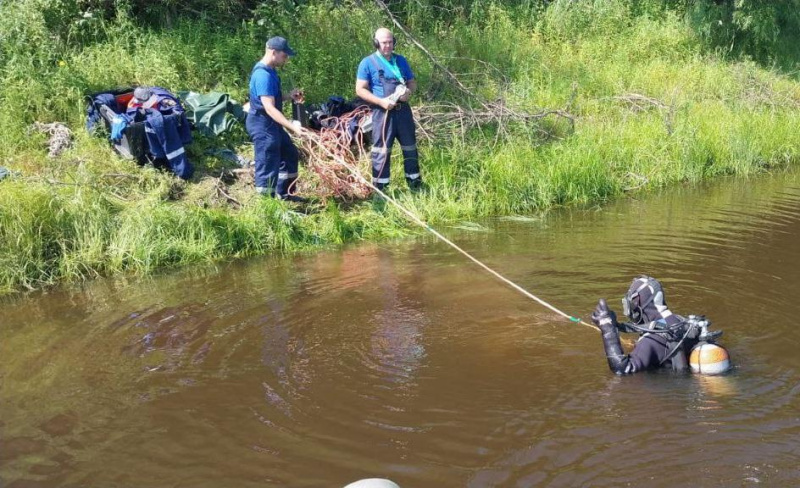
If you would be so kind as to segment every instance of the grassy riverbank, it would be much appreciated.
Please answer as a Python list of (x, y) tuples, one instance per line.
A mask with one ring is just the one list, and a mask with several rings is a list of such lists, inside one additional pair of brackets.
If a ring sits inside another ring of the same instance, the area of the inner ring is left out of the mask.
[[(300, 53), (284, 70), (284, 85), (305, 87), (309, 100), (320, 101), (333, 94), (352, 96), (355, 66), (370, 49), (370, 36), (375, 27), (389, 23), (380, 10), (346, 2), (314, 2), (281, 15), (278, 6), (233, 25), (206, 18), (176, 19), (169, 30), (136, 23), (130, 16), (93, 17), (56, 35), (49, 26), (48, 11), (34, 6), (70, 2), (31, 0), (3, 6), (0, 95), (0, 163), (15, 173), (0, 182), (0, 293), (117, 272), (145, 273), (164, 267), (404, 235), (413, 227), (390, 207), (379, 212), (369, 201), (350, 205), (324, 201), (306, 216), (279, 202), (257, 199), (246, 181), (225, 187), (241, 206), (219, 197), (217, 176), (227, 163), (203, 154), (209, 146), (226, 146), (252, 158), (243, 129), (217, 140), (200, 139), (188, 149), (199, 173), (188, 183), (117, 158), (102, 138), (89, 136), (83, 129), (83, 94), (117, 86), (152, 84), (178, 90), (223, 91), (243, 101), (249, 69), (262, 52), (264, 40), (273, 32), (287, 35)], [(598, 202), (630, 192), (725, 175), (748, 175), (797, 164), (800, 151), (800, 82), (743, 58), (727, 59), (709, 49), (682, 16), (666, 11), (646, 14), (621, 1), (601, 2), (554, 2), (547, 9), (476, 2), (470, 14), (456, 15), (444, 22), (408, 8), (403, 19), (422, 44), (461, 78), (478, 97), (505, 99), (510, 105), (534, 112), (549, 108), (567, 109), (575, 118), (574, 129), (559, 127), (547, 137), (519, 125), (497, 139), (493, 127), (463, 135), (454, 128), (452, 136), (421, 147), (428, 192), (414, 197), (404, 192), (399, 160), (394, 162), (398, 199), (434, 225), (477, 216), (537, 212), (554, 206)], [(398, 51), (408, 57), (418, 76), (421, 89), (415, 105), (444, 100), (464, 102), (425, 54), (399, 34)], [(34, 122), (64, 121), (74, 133), (73, 147), (54, 159), (47, 158), (47, 136), (29, 130)]]

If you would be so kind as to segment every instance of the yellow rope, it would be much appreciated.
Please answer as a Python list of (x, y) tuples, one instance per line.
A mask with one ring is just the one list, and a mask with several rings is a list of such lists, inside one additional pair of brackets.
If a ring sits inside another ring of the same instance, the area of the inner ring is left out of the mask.
[(527, 297), (537, 302), (543, 306), (575, 323), (578, 323), (599, 330), (599, 328), (578, 318), (569, 315), (543, 300), (539, 298), (505, 277), (477, 259), (430, 226), (394, 199), (376, 187), (361, 174), (357, 169), (346, 163), (342, 158), (331, 151), (320, 141), (318, 137), (309, 133), (308, 138), (312, 141), (320, 146), (336, 163), (341, 165), (351, 173), (356, 178), (369, 187), (387, 201), (393, 205), (403, 213), (412, 221), (425, 229), (482, 268), (500, 280)]

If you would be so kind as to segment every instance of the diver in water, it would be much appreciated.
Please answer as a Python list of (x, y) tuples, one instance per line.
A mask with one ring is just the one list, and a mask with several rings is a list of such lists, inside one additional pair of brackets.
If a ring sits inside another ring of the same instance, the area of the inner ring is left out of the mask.
[[(672, 313), (667, 306), (662, 286), (659, 281), (651, 277), (642, 275), (635, 278), (622, 300), (624, 312), (631, 322), (618, 323), (615, 312), (609, 309), (605, 300), (601, 298), (590, 318), (600, 328), (606, 355), (610, 369), (617, 374), (628, 374), (650, 369), (669, 367), (676, 371), (685, 371), (689, 366), (689, 357), (692, 352), (692, 369), (704, 373), (716, 374), (728, 369), (730, 365), (726, 350), (712, 343), (723, 331), (708, 331), (709, 322), (702, 316), (691, 316), (685, 317)], [(708, 344), (725, 356), (725, 362), (714, 366), (721, 371), (703, 371), (699, 362), (702, 348), (694, 349), (699, 343)], [(620, 345), (619, 331), (640, 333), (641, 337), (627, 356)]]

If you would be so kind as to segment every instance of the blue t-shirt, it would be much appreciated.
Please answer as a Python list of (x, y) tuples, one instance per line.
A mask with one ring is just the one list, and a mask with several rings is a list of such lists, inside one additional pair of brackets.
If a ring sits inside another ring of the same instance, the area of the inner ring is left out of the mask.
[(260, 99), (261, 96), (270, 96), (275, 98), (275, 107), (282, 112), (282, 100), (281, 81), (275, 69), (267, 66), (261, 62), (257, 62), (255, 66), (250, 78), (249, 87), (249, 94), (251, 107), (257, 110), (263, 110), (264, 107)]
[[(358, 80), (365, 80), (369, 82), (369, 90), (376, 96), (380, 98), (384, 98), (384, 92), (379, 73), (376, 63), (384, 73), (384, 79), (397, 79), (392, 69), (387, 66), (387, 63), (397, 66), (401, 75), (406, 83), (414, 78), (413, 73), (406, 59), (402, 56), (397, 54), (393, 54), (392, 61), (388, 61), (379, 54), (373, 53), (362, 60), (358, 66), (357, 77)], [(380, 56), (383, 60), (378, 59)]]

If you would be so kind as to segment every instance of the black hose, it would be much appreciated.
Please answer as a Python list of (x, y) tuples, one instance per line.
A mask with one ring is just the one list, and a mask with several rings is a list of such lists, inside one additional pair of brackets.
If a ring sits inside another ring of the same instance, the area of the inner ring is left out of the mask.
[[(686, 330), (683, 336), (675, 347), (669, 352), (665, 358), (660, 361), (659, 366), (663, 365), (667, 360), (671, 358), (682, 345), (689, 334), (696, 326), (695, 324), (691, 324)], [(686, 322), (685, 320), (679, 324), (680, 325)]]

